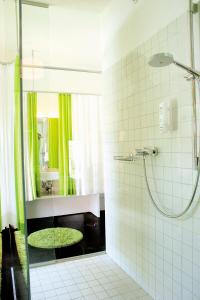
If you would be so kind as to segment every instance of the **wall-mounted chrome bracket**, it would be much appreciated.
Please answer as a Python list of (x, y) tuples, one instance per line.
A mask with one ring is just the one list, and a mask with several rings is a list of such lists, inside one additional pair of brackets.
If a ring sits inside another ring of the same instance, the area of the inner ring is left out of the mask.
[(195, 80), (195, 76), (189, 73), (188, 73), (184, 75), (184, 78), (188, 81), (190, 81)]

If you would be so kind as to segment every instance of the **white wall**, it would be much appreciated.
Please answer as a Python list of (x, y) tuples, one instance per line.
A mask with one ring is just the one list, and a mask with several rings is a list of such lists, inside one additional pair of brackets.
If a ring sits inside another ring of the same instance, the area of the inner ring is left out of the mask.
[[(142, 161), (138, 161), (133, 164), (125, 162), (118, 162), (113, 160), (113, 155), (127, 155), (135, 149), (147, 146), (156, 146), (160, 149), (158, 157), (147, 161), (147, 171), (151, 189), (156, 200), (174, 212), (179, 212), (186, 206), (192, 194), (196, 172), (193, 165), (192, 154), (192, 107), (191, 84), (185, 81), (183, 77), (185, 72), (173, 66), (160, 69), (155, 69), (148, 66), (148, 60), (151, 55), (161, 51), (172, 52), (182, 62), (190, 65), (189, 40), (189, 20), (186, 11), (188, 1), (140, 0), (138, 6), (127, 13), (130, 8), (130, 2), (128, 1), (113, 1), (104, 21), (105, 48), (104, 59), (104, 98), (103, 102), (104, 122), (104, 162), (105, 170), (106, 242), (108, 254), (142, 286), (156, 300), (198, 300), (200, 293), (200, 211), (199, 206), (183, 218), (176, 220), (166, 218), (156, 211), (152, 204), (145, 185)], [(175, 100), (177, 106), (178, 126), (176, 130), (161, 135), (159, 128), (159, 102)], [(122, 2), (125, 19), (119, 24), (110, 22), (117, 16), (122, 15)], [(200, 188), (198, 188), (198, 194), (194, 201), (197, 205), (199, 198)]]
[(6, 1), (0, 0), (0, 63), (9, 63), (14, 62), (17, 54), (18, 50), (17, 40), (18, 28), (16, 28), (16, 14), (18, 10), (16, 12), (16, 7), (18, 7), (18, 2), (20, 1), (12, 1), (14, 0)]
[(64, 215), (90, 212), (100, 218), (101, 202), (99, 193), (93, 195), (71, 196), (66, 197), (62, 196), (50, 197), (45, 197), (38, 199), (34, 201), (28, 201), (26, 204), (26, 208), (27, 218), (30, 219), (41, 218)]
[(152, 1), (144, 0), (139, 0), (136, 5), (130, 0), (119, 0), (117, 1), (113, 0), (105, 11), (102, 17), (102, 22), (103, 32), (102, 37), (104, 57), (103, 66), (106, 68), (113, 63), (129, 52), (134, 48), (149, 38), (161, 28), (165, 27), (169, 22), (173, 21), (176, 17), (181, 15), (188, 7), (189, 0), (150, 0)]
[[(84, 69), (101, 70), (101, 56), (100, 31), (99, 14), (85, 11), (67, 9), (67, 7), (51, 6), (47, 9), (23, 5), (23, 54), (26, 64), (32, 64), (32, 54), (34, 54), (33, 64), (48, 65), (73, 68)], [(101, 94), (101, 75), (95, 74), (78, 73), (74, 72), (30, 70), (26, 69), (24, 75), (24, 90), (40, 90), (95, 94)]]
[(59, 118), (59, 113), (58, 98), (57, 94), (50, 94), (52, 93), (46, 94), (42, 93), (38, 93), (37, 98), (37, 114), (39, 118)]
[(100, 23), (100, 18), (99, 14), (85, 11), (76, 10), (68, 9), (65, 7), (54, 6), (50, 8), (50, 43), (51, 55), (50, 59), (52, 64), (71, 67), (91, 69), (101, 70), (101, 58)]
[(40, 8), (27, 5), (22, 5), (22, 34), (23, 55), (24, 63), (31, 64), (37, 63), (38, 64), (48, 64), (50, 55), (50, 26), (49, 9)]

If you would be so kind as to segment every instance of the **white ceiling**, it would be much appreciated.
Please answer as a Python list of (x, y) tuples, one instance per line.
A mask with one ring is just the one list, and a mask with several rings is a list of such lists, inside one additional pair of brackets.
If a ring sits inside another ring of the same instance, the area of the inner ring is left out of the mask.
[(84, 10), (96, 12), (102, 12), (111, 0), (32, 0), (32, 2), (39, 2), (52, 5), (64, 6), (69, 8), (72, 9)]

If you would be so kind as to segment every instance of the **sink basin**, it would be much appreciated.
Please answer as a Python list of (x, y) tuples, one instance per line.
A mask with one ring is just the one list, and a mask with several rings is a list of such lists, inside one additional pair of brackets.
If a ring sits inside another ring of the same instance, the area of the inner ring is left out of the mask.
[(59, 170), (57, 169), (49, 169), (41, 171), (41, 180), (44, 181), (54, 181), (59, 179)]

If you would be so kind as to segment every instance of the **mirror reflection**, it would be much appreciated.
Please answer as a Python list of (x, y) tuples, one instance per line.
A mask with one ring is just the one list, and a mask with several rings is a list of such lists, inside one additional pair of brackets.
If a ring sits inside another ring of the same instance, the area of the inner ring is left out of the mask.
[(103, 192), (102, 145), (102, 137), (100, 111), (100, 97), (95, 95), (87, 95), (63, 93), (31, 92), (27, 92), (24, 97), (25, 99), (25, 120), (26, 124), (25, 139), (26, 165), (26, 175), (28, 199), (31, 200), (41, 197), (49, 197), (57, 195), (63, 196), (95, 194)]

